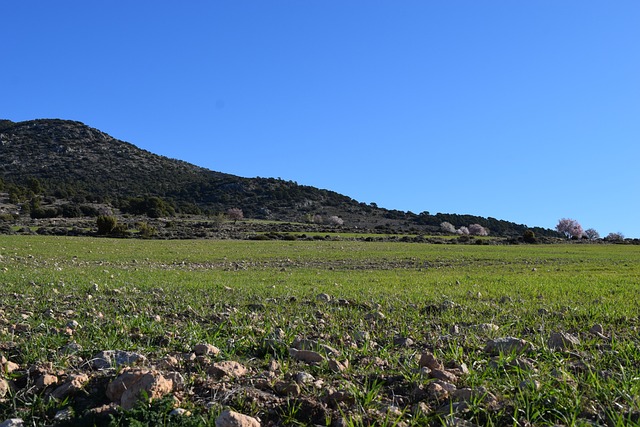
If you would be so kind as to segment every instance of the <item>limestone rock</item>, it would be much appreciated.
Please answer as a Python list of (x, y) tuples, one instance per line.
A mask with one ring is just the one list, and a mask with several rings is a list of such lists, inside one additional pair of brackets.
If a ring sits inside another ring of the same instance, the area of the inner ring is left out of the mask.
[(484, 348), (484, 352), (492, 355), (518, 353), (518, 354), (531, 352), (535, 348), (533, 344), (523, 339), (512, 337), (504, 337), (495, 339), (489, 341)]
[(259, 421), (255, 418), (239, 413), (229, 410), (225, 410), (216, 418), (215, 423), (215, 427), (260, 427), (261, 425)]
[(141, 369), (129, 370), (124, 372), (108, 385), (106, 393), (107, 397), (112, 401), (118, 403), (125, 409), (131, 409), (141, 396), (143, 390), (150, 399), (160, 398), (170, 393), (173, 389), (173, 385), (172, 381), (166, 378), (156, 371)]
[(318, 363), (322, 363), (325, 359), (323, 355), (317, 352), (308, 350), (298, 350), (294, 348), (290, 348), (289, 351), (290, 356), (294, 359), (300, 361), (307, 363), (313, 364)]
[(563, 350), (572, 348), (576, 346), (580, 345), (580, 341), (578, 337), (574, 335), (568, 333), (562, 332), (555, 332), (557, 333), (552, 333), (548, 341), (549, 348), (557, 350)]
[(220, 350), (216, 347), (211, 344), (206, 343), (202, 343), (194, 346), (193, 351), (196, 355), (197, 356), (217, 356), (220, 352)]
[(116, 368), (121, 366), (139, 364), (146, 362), (146, 357), (141, 354), (129, 351), (115, 350), (107, 350), (99, 353), (94, 356), (91, 361), (93, 368), (98, 370)]
[(213, 364), (208, 368), (207, 373), (217, 378), (229, 377), (234, 378), (242, 377), (247, 373), (247, 369), (241, 364), (237, 362), (233, 361), (224, 361), (220, 362), (217, 362)]
[(51, 396), (56, 399), (62, 400), (71, 395), (76, 393), (82, 389), (89, 381), (89, 377), (85, 374), (76, 374), (74, 375), (70, 375), (64, 383), (53, 391)]

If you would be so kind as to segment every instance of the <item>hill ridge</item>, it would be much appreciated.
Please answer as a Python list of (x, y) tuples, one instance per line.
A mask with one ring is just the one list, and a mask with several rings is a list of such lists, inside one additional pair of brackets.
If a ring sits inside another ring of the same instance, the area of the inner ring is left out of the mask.
[[(373, 204), (365, 204), (333, 191), (321, 189), (275, 178), (246, 178), (211, 170), (184, 161), (155, 154), (77, 121), (58, 119), (37, 119), (19, 122), (0, 120), (0, 176), (6, 185), (27, 186), (37, 181), (43, 195), (79, 202), (85, 201), (107, 203), (119, 209), (126, 209), (133, 199), (158, 198), (169, 206), (168, 212), (191, 214), (210, 214), (234, 208), (241, 208), (247, 218), (305, 222), (317, 215), (339, 217), (350, 227), (404, 230), (412, 229), (418, 232), (438, 231), (441, 222), (448, 221), (457, 227), (470, 225), (470, 221), (491, 229), (494, 235), (521, 236), (527, 226), (506, 221), (470, 215), (415, 213), (380, 208)], [(555, 236), (555, 231), (535, 227), (536, 234)], [(24, 204), (28, 201), (28, 195), (19, 201)]]

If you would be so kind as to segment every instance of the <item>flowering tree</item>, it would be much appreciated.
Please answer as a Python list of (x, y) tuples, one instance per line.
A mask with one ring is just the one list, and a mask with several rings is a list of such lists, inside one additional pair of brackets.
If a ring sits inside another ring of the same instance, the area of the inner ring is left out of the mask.
[(488, 229), (487, 229), (482, 226), (478, 224), (472, 224), (468, 227), (469, 233), (469, 234), (473, 235), (482, 236), (486, 236), (489, 234)]
[(456, 231), (455, 227), (450, 223), (445, 221), (440, 224), (440, 227), (443, 232), (450, 233), (455, 233)]
[(234, 221), (234, 223), (238, 220), (244, 219), (243, 218), (243, 212), (241, 209), (237, 208), (231, 208), (227, 210), (227, 215), (229, 219)]
[(595, 240), (599, 238), (600, 238), (600, 236), (598, 232), (594, 229), (592, 228), (590, 228), (584, 231), (584, 235), (590, 240)]
[(456, 231), (457, 234), (462, 235), (469, 235), (470, 233), (469, 229), (467, 227), (463, 226)]
[(343, 219), (337, 216), (331, 216), (327, 219), (327, 223), (330, 225), (334, 225), (338, 226), (339, 225), (343, 225), (344, 222)]
[(580, 238), (584, 233), (581, 225), (577, 221), (573, 219), (564, 218), (558, 221), (560, 222), (556, 225), (556, 230), (561, 233), (564, 234), (567, 239), (576, 238)]

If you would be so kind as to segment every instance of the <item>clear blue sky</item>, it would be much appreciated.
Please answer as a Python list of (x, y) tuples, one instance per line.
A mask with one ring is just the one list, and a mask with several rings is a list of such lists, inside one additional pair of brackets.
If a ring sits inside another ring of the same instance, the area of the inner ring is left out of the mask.
[(3, 1), (0, 31), (0, 117), (18, 121), (40, 118), (76, 119), (150, 151), (215, 170), (247, 177), (275, 177), (336, 191), (361, 201), (392, 209), (482, 215), (552, 229), (562, 216), (577, 219), (586, 228), (595, 228), (603, 236), (613, 231), (640, 238), (640, 2), (636, 0), (598, 1), (489, 1), (467, 0), (437, 1), (332, 1), (308, 0), (150, 1)]

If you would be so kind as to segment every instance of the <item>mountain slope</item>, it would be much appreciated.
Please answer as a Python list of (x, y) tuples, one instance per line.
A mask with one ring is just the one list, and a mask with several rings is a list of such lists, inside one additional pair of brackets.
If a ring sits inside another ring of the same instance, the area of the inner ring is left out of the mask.
[[(491, 228), (492, 234), (518, 236), (528, 227), (506, 221), (465, 215), (423, 214), (418, 215), (408, 212), (392, 211), (361, 203), (335, 192), (271, 178), (245, 178), (214, 171), (151, 153), (79, 122), (55, 119), (41, 119), (14, 123), (7, 120), (0, 120), (0, 176), (6, 184), (29, 185), (36, 179), (42, 190), (42, 194), (75, 201), (96, 201), (109, 203), (118, 208), (127, 207), (133, 198), (159, 197), (177, 211), (185, 213), (214, 213), (237, 207), (242, 209), (246, 217), (292, 221), (302, 221), (312, 215), (339, 216), (351, 227), (368, 228), (392, 228), (396, 230), (436, 231), (442, 221), (448, 221), (459, 227), (473, 222)], [(556, 235), (553, 231), (536, 228), (536, 235)]]

